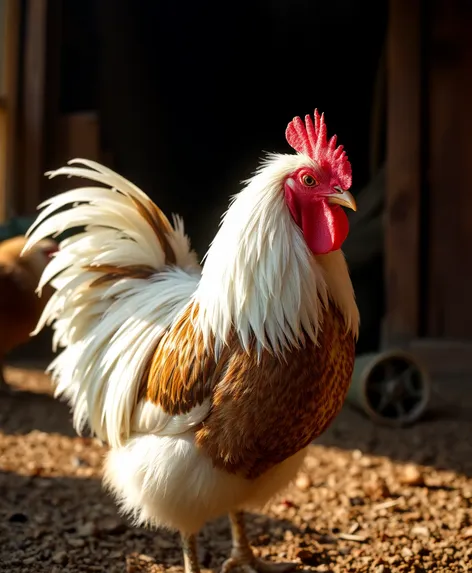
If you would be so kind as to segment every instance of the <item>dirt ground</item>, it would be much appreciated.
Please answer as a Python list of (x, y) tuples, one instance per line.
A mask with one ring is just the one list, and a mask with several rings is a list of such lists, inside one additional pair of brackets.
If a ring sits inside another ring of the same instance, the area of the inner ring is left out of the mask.
[[(312, 448), (305, 471), (288, 491), (277, 499), (263, 515), (248, 515), (248, 529), (257, 554), (274, 561), (293, 561), (304, 571), (369, 572), (472, 571), (472, 393), (470, 385), (450, 382), (437, 385), (434, 408), (425, 420), (411, 428), (398, 430), (377, 427), (347, 406), (327, 433)], [(75, 436), (70, 424), (67, 406), (51, 399), (48, 379), (41, 373), (9, 368), (6, 376), (16, 391), (0, 394), (0, 571), (15, 573), (139, 572), (182, 571), (180, 551), (176, 535), (135, 528), (117, 515), (113, 502), (101, 489), (100, 466), (105, 449), (93, 440)], [(200, 534), (200, 557), (203, 568), (217, 570), (231, 549), (227, 520), (223, 519), (207, 526)]]

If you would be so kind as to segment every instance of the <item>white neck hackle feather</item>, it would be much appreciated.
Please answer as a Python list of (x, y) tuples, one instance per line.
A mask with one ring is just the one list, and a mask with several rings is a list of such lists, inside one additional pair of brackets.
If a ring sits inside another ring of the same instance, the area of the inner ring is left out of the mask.
[[(212, 334), (215, 338), (217, 352), (225, 344), (232, 329), (236, 331), (243, 347), (249, 352), (251, 339), (254, 334), (258, 350), (266, 349), (281, 354), (285, 348), (296, 348), (305, 342), (305, 335), (315, 342), (322, 323), (323, 310), (330, 295), (344, 315), (347, 328), (357, 336), (359, 317), (352, 287), (343, 255), (340, 251), (324, 257), (314, 257), (309, 250), (299, 228), (294, 222), (284, 201), (283, 181), (294, 171), (304, 166), (314, 167), (308, 156), (271, 154), (232, 202), (223, 219), (221, 227), (207, 253), (200, 283), (194, 297), (200, 307), (197, 322), (207, 341)], [(320, 258), (326, 258), (328, 262), (320, 264)]]
[[(113, 446), (122, 445), (132, 431), (131, 422), (144, 369), (161, 336), (192, 301), (199, 304), (197, 323), (207, 340), (213, 333), (220, 348), (233, 326), (246, 349), (253, 332), (260, 349), (266, 347), (278, 352), (301, 343), (304, 331), (314, 341), (322, 324), (322, 311), (329, 295), (344, 315), (347, 327), (357, 336), (359, 317), (344, 257), (340, 251), (321, 257), (313, 257), (284, 204), (282, 182), (286, 175), (310, 160), (300, 155), (272, 155), (233, 201), (207, 254), (202, 274), (180, 219), (176, 217), (169, 239), (176, 256), (176, 267), (166, 269), (164, 252), (153, 230), (136, 208), (133, 200), (149, 205), (149, 198), (126, 179), (97, 163), (78, 159), (50, 174), (82, 177), (106, 186), (77, 188), (49, 199), (40, 206), (43, 210), (29, 231), (25, 252), (43, 238), (57, 235), (73, 227), (86, 226), (85, 231), (64, 240), (41, 277), (38, 290), (49, 282), (56, 291), (45, 308), (34, 334), (48, 324), (54, 324), (53, 344), (64, 348), (49, 367), (58, 394), (66, 395), (73, 407), (75, 428), (79, 431), (87, 424), (96, 435)], [(126, 277), (98, 286), (91, 286), (101, 273), (83, 268), (97, 263), (120, 266), (144, 264), (156, 270), (148, 280)]]

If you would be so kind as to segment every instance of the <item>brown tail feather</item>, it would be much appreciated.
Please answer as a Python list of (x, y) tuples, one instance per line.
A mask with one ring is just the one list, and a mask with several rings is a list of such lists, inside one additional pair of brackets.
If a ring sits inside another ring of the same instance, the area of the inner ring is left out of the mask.
[[(133, 197), (130, 197), (139, 213), (152, 228), (163, 250), (165, 257), (165, 264), (173, 266), (176, 262), (176, 255), (171, 245), (168, 237), (173, 230), (169, 221), (162, 211), (150, 200), (147, 205)], [(102, 275), (92, 282), (90, 286), (95, 287), (111, 281), (126, 277), (131, 278), (147, 278), (157, 271), (148, 265), (134, 265), (118, 266), (107, 264), (87, 265), (83, 270), (103, 273)]]
[(152, 228), (157, 237), (165, 255), (166, 264), (172, 265), (176, 263), (176, 256), (168, 239), (168, 235), (172, 232), (172, 228), (170, 222), (161, 210), (153, 202), (149, 201), (148, 207), (131, 196), (132, 200), (140, 214), (148, 223)]
[(156, 272), (154, 268), (144, 265), (134, 265), (120, 266), (100, 264), (86, 265), (83, 270), (104, 273), (92, 282), (90, 286), (93, 287), (99, 286), (107, 282), (117, 280), (124, 277), (129, 278), (144, 279), (149, 277)]

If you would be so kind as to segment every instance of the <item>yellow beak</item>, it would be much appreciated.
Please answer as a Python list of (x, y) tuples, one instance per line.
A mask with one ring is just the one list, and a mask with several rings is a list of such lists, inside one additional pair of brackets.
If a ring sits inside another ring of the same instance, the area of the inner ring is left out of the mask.
[(357, 206), (354, 198), (349, 191), (342, 191), (336, 194), (332, 194), (327, 197), (329, 203), (338, 204), (345, 207), (349, 208), (356, 212)]

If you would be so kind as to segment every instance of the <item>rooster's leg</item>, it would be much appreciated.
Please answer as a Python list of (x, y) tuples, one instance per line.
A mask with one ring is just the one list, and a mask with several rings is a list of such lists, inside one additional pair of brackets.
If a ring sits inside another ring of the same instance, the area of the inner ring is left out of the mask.
[(200, 573), (200, 569), (198, 561), (196, 539), (195, 535), (182, 535), (182, 545), (184, 560), (184, 573)]
[(234, 568), (239, 568), (245, 573), (283, 573), (291, 570), (296, 567), (296, 563), (284, 563), (278, 564), (266, 562), (259, 559), (254, 555), (249, 543), (246, 532), (244, 520), (244, 516), (242, 512), (230, 513), (230, 519), (233, 542), (232, 550), (230, 558), (225, 561), (221, 569), (221, 573), (227, 573)]

